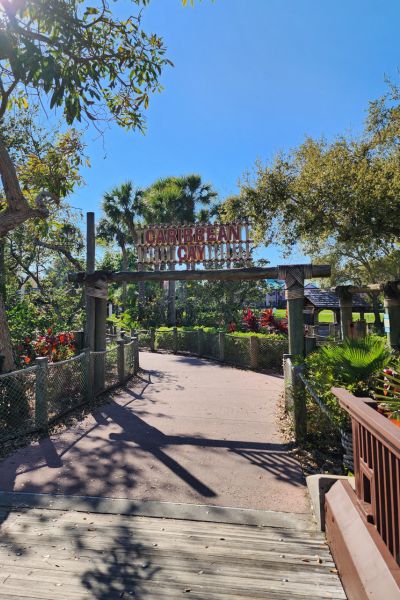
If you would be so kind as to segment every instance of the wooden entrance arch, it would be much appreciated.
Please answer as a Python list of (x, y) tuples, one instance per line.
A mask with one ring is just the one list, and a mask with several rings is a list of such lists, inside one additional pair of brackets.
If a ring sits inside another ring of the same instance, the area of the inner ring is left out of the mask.
[(328, 265), (303, 264), (283, 265), (272, 267), (251, 267), (207, 270), (139, 271), (134, 272), (128, 271), (115, 272), (111, 271), (95, 271), (95, 224), (94, 213), (87, 213), (87, 249), (86, 272), (69, 273), (69, 280), (86, 286), (86, 313), (85, 344), (90, 350), (101, 351), (106, 350), (106, 328), (108, 283), (122, 282), (208, 280), (232, 281), (243, 280), (266, 279), (277, 279), (285, 281), (285, 296), (287, 301), (288, 321), (289, 353), (295, 356), (304, 354), (304, 279), (330, 277), (332, 268)]

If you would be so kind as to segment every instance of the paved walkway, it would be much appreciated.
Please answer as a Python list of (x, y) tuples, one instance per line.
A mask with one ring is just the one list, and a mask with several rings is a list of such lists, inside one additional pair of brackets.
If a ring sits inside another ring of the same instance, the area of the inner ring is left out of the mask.
[(276, 403), (284, 385), (281, 377), (240, 370), (191, 357), (141, 353), (141, 367), (145, 370), (140, 381), (116, 396), (111, 402), (97, 409), (76, 427), (18, 451), (0, 463), (0, 490), (120, 498), (225, 506), (302, 513), (310, 511), (299, 465), (288, 453), (277, 431), (275, 419)]

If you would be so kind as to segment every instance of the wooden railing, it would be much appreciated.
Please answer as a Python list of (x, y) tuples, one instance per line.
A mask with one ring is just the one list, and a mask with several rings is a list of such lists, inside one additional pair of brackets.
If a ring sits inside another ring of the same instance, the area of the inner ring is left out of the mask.
[(373, 525), (387, 549), (399, 566), (400, 564), (400, 429), (373, 408), (373, 400), (366, 398), (357, 398), (345, 389), (337, 388), (332, 388), (332, 392), (338, 399), (342, 408), (351, 415), (354, 453), (355, 486), (359, 507), (365, 520)]

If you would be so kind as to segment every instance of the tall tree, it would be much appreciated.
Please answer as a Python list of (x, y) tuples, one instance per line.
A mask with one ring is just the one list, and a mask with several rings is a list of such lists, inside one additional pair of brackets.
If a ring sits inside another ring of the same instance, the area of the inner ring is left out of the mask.
[(371, 104), (365, 131), (358, 139), (342, 136), (331, 142), (321, 139), (308, 138), (298, 148), (287, 154), (278, 154), (272, 163), (265, 165), (257, 163), (255, 177), (246, 177), (242, 184), (239, 199), (230, 199), (222, 206), (222, 212), (229, 217), (246, 213), (258, 238), (266, 243), (281, 243), (288, 251), (299, 243), (303, 251), (319, 261), (328, 260), (333, 265), (335, 278), (332, 282), (380, 283), (390, 278), (399, 278), (400, 204), (400, 147), (398, 143), (400, 128), (400, 109), (398, 98), (392, 96), (391, 100), (387, 97)]
[[(132, 182), (129, 181), (121, 185), (104, 194), (103, 199), (102, 208), (105, 216), (100, 221), (97, 228), (97, 237), (109, 244), (116, 242), (121, 251), (122, 259), (122, 270), (128, 270), (129, 252), (129, 246), (131, 249), (135, 239), (135, 226), (141, 220), (143, 204), (143, 192), (139, 189), (135, 189)], [(126, 310), (127, 292), (127, 283), (123, 282), (122, 303), (123, 310)]]
[[(165, 56), (165, 48), (160, 38), (143, 30), (141, 23), (141, 11), (122, 19), (115, 16), (108, 0), (0, 0), (0, 125), (13, 105), (21, 108), (39, 96), (42, 103), (61, 110), (67, 123), (85, 120), (100, 125), (111, 120), (126, 128), (144, 128), (143, 110), (147, 108), (150, 94), (160, 90), (159, 78), (164, 65), (171, 64)], [(10, 148), (4, 136), (0, 133), (0, 172), (4, 195), (0, 209), (0, 238), (30, 219), (47, 219), (52, 205), (59, 202), (58, 191), (47, 187), (48, 181), (42, 181), (35, 197), (28, 195), (19, 178)], [(0, 351), (11, 364), (11, 348), (2, 295), (0, 301)], [(148, 4), (148, 0), (133, 0), (138, 7)]]
[[(186, 176), (161, 178), (152, 184), (144, 193), (144, 200), (143, 213), (147, 223), (162, 223), (185, 222), (191, 223), (195, 222), (198, 215), (197, 211), (210, 206), (217, 195), (210, 183), (203, 183), (200, 175), (192, 174)], [(167, 321), (169, 325), (176, 325), (176, 312), (175, 308), (176, 294), (175, 280), (168, 283)], [(205, 215), (200, 212), (200, 220), (204, 221)], [(175, 270), (175, 264), (170, 264), (170, 269)]]
[[(71, 129), (62, 134), (46, 131), (36, 123), (36, 111), (20, 110), (18, 117), (5, 118), (0, 124), (0, 136), (10, 148), (10, 154), (23, 192), (28, 201), (33, 200), (44, 186), (60, 199), (59, 203), (48, 206), (48, 216), (46, 220), (37, 219), (29, 220), (0, 237), (0, 246), (4, 249), (0, 254), (0, 271), (2, 283), (0, 303), (4, 303), (4, 293), (8, 280), (19, 273), (29, 277), (36, 271), (44, 272), (55, 256), (62, 256), (76, 269), (81, 265), (75, 257), (79, 254), (80, 236), (68, 207), (60, 200), (81, 183), (79, 168), (84, 159), (83, 148), (79, 133)], [(14, 364), (10, 334), (5, 312), (2, 308), (0, 318), (0, 352), (5, 358), (3, 366), (6, 370), (13, 368)], [(4, 192), (0, 194), (0, 215), (7, 210)], [(7, 256), (11, 259), (8, 263), (8, 271), (4, 266), (4, 260)], [(39, 274), (35, 278), (39, 288)]]

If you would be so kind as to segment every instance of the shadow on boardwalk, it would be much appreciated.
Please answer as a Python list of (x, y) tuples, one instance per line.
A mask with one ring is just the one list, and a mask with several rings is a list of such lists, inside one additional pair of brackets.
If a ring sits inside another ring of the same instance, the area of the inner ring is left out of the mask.
[[(298, 463), (291, 457), (276, 431), (274, 409), (281, 383), (281, 379), (250, 372), (242, 372), (205, 361), (200, 370), (192, 364), (182, 364), (181, 358), (157, 355), (146, 359), (165, 364), (165, 369), (150, 367), (140, 381), (88, 415), (84, 421), (73, 428), (19, 450), (0, 463), (0, 490), (129, 498), (196, 503), (303, 512), (307, 511), (303, 491), (304, 483)], [(269, 391), (272, 400), (267, 404), (265, 394)]]

